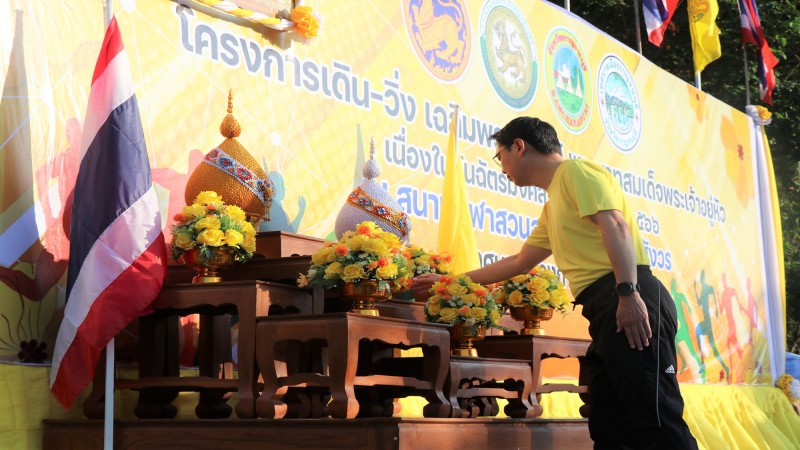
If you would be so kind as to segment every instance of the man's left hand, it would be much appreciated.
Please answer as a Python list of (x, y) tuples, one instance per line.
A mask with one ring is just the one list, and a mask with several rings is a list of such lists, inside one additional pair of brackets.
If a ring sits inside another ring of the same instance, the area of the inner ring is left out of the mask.
[(652, 336), (652, 334), (649, 322), (647, 308), (637, 291), (632, 294), (627, 296), (620, 296), (617, 312), (616, 311), (617, 332), (624, 331), (631, 348), (635, 348), (641, 351), (645, 347), (649, 346), (649, 340)]

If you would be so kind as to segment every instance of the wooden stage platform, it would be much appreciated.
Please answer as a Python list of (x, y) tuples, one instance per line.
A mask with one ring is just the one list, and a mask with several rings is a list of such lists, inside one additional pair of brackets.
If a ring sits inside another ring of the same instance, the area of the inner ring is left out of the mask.
[[(136, 449), (247, 450), (251, 449), (288, 450), (338, 449), (359, 450), (514, 450), (521, 449), (544, 450), (582, 450), (592, 448), (586, 420), (514, 419), (493, 419), (366, 418), (362, 419), (288, 419), (274, 420), (258, 419), (236, 420), (119, 420), (115, 422), (114, 449)], [(103, 422), (96, 420), (45, 420), (44, 449), (75, 450), (101, 450), (103, 446)]]

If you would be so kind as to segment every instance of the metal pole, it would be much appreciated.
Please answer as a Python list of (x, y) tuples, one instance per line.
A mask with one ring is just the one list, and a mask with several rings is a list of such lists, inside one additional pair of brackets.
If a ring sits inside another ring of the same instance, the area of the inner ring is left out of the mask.
[(114, 385), (115, 349), (115, 338), (112, 338), (106, 346), (105, 387), (104, 412), (104, 450), (113, 450), (113, 436), (114, 414)]
[(701, 84), (701, 73), (700, 71), (696, 71), (695, 74), (695, 85), (697, 89), (702, 91)]
[(564, 3), (564, 8), (568, 11), (570, 11), (570, 0), (565, 0)]
[[(747, 59), (746, 47), (744, 42), (742, 42), (743, 58), (743, 65), (745, 85), (746, 101), (746, 105), (750, 105), (750, 96), (749, 77), (749, 73)], [(739, 13), (740, 19), (742, 15), (741, 6), (738, 0), (737, 1), (737, 9)]]
[(746, 48), (744, 43), (742, 44), (743, 56), (743, 64), (745, 84), (746, 100), (746, 106), (751, 104), (750, 94), (749, 79), (749, 72), (747, 58)]
[[(115, 340), (113, 337), (109, 342), (106, 347), (105, 382), (104, 409), (104, 450), (113, 450), (114, 407), (115, 353)], [(113, 17), (112, 0), (106, 0), (104, 6), (104, 17), (105, 25), (104, 29), (107, 29)]]
[(639, 5), (640, 0), (633, 0), (635, 15), (635, 26), (637, 42), (637, 48), (639, 53), (642, 54), (642, 46), (640, 19), (639, 21), (640, 14)]

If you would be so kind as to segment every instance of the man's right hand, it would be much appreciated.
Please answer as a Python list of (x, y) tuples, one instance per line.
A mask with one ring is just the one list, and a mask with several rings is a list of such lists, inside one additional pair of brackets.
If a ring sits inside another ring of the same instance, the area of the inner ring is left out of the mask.
[(430, 296), (429, 291), (432, 285), (440, 279), (442, 275), (434, 274), (425, 274), (412, 278), (413, 282), (411, 288), (413, 294), (416, 301), (424, 302), (427, 301)]

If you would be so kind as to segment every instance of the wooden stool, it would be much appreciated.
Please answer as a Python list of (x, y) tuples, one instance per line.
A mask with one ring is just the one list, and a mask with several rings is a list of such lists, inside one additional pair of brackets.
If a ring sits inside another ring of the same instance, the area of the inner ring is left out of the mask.
[[(299, 310), (310, 309), (311, 297), (309, 292), (293, 286), (257, 281), (236, 281), (219, 283), (166, 285), (152, 305), (154, 313), (140, 318), (140, 343), (139, 380), (116, 380), (116, 388), (140, 390), (140, 398), (135, 410), (139, 418), (172, 418), (177, 410), (170, 404), (179, 391), (199, 391), (201, 399), (196, 409), (199, 418), (224, 418), (230, 415), (231, 409), (223, 397), (227, 392), (238, 391), (239, 400), (235, 408), (237, 415), (242, 418), (255, 417), (254, 397), (258, 374), (255, 368), (255, 340), (256, 318), (267, 316), (271, 303), (297, 306)], [(179, 377), (176, 316), (199, 313), (201, 320), (198, 348), (200, 377)], [(233, 377), (229, 314), (239, 314), (238, 380)], [(102, 389), (97, 393), (102, 396)]]
[[(448, 371), (449, 335), (446, 325), (417, 322), (392, 318), (345, 313), (320, 315), (268, 317), (258, 319), (256, 344), (257, 360), (264, 382), (264, 388), (255, 405), (259, 418), (283, 418), (287, 411), (287, 404), (281, 400), (289, 387), (325, 387), (330, 389), (331, 401), (328, 406), (328, 413), (335, 418), (354, 418), (359, 412), (360, 405), (355, 393), (355, 387), (371, 386), (372, 390), (379, 388), (396, 387), (384, 397), (388, 399), (413, 393), (424, 395), (429, 402), (422, 411), (426, 417), (449, 417), (450, 404), (442, 391)], [(362, 359), (372, 358), (372, 355), (359, 355), (359, 344), (362, 340), (371, 341), (393, 348), (421, 347), (424, 355), (422, 378), (385, 374), (356, 372), (364, 365)], [(327, 371), (324, 366), (319, 373), (289, 371), (288, 368), (304, 367), (293, 362), (294, 355), (287, 351), (288, 346), (300, 342), (320, 342), (327, 346)]]
[(533, 392), (536, 396), (530, 400), (537, 405), (543, 393), (561, 391), (585, 394), (587, 390), (586, 386), (563, 383), (556, 383), (542, 384), (541, 367), (541, 360), (549, 357), (566, 358), (579, 358), (585, 355), (591, 340), (585, 339), (536, 335), (505, 335), (501, 336), (488, 336), (482, 341), (475, 342), (474, 345), (480, 355), (489, 357), (521, 359), (531, 361), (532, 380), (536, 383)]
[(491, 398), (493, 403), (496, 407), (495, 398), (505, 398), (509, 400), (508, 405), (503, 409), (507, 416), (515, 418), (533, 418), (542, 415), (542, 408), (539, 404), (531, 405), (530, 400), (532, 388), (531, 367), (529, 361), (521, 360), (475, 357), (468, 357), (450, 356), (450, 371), (448, 383), (448, 393), (452, 408), (451, 417), (457, 418), (466, 417), (476, 417), (480, 415), (496, 415), (498, 411), (494, 410), (487, 411), (477, 407), (471, 408), (468, 399), (485, 398)]

